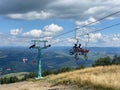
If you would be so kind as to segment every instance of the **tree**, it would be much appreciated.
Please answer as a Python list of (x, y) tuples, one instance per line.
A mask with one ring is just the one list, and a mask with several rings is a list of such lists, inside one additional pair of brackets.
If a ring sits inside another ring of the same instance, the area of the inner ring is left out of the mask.
[(111, 58), (109, 56), (102, 58), (98, 58), (92, 66), (100, 66), (111, 65), (112, 63), (111, 62)]
[(1, 83), (4, 84), (8, 84), (9, 82), (9, 78), (8, 77), (4, 77), (3, 79), (2, 77)]
[(18, 82), (18, 79), (15, 75), (14, 77), (10, 77), (9, 82), (9, 83), (13, 83)]
[(114, 55), (112, 62), (112, 64), (117, 64), (115, 65), (120, 64), (120, 56), (118, 56), (116, 55), (118, 54)]

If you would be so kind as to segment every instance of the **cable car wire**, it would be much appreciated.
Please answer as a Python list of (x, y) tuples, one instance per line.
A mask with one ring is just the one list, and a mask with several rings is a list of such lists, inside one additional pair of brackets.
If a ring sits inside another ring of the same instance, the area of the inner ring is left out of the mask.
[[(120, 25), (120, 21), (119, 23), (114, 24), (103, 28), (99, 29), (89, 32), (79, 35), (79, 36), (83, 36), (88, 34), (93, 33), (104, 30), (110, 28)], [(52, 44), (53, 45), (58, 43), (63, 42), (63, 40)]]
[[(115, 12), (106, 16), (103, 17), (99, 19), (94, 21), (80, 27), (85, 27), (95, 23), (99, 21), (101, 21), (107, 18), (116, 14), (120, 13), (120, 11), (116, 11), (118, 12)], [(70, 31), (60, 34), (52, 38), (52, 39), (57, 38), (64, 35), (72, 32), (76, 30), (70, 30)]]
[(98, 29), (94, 31), (89, 32), (82, 35), (79, 36), (81, 36), (91, 33), (93, 33), (104, 30), (110, 28), (120, 25), (120, 21), (119, 23), (114, 24), (100, 29)]

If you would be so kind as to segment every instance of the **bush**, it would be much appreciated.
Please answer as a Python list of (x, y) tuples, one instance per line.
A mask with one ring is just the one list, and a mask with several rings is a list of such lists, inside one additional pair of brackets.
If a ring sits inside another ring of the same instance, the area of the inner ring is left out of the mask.
[(54, 70), (54, 74), (62, 73), (63, 72), (67, 72), (72, 70), (72, 68), (68, 67), (64, 67), (62, 68), (55, 71)]
[(106, 57), (97, 59), (93, 65), (91, 66), (102, 66), (111, 65), (112, 63), (112, 61), (110, 57), (108, 56)]
[(5, 84), (18, 82), (20, 80), (15, 76), (11, 77), (5, 77), (0, 79), (1, 84)]
[(68, 67), (65, 67), (61, 68), (57, 70), (53, 71), (51, 70), (47, 70), (42, 72), (42, 75), (45, 76), (52, 74), (56, 74), (64, 72), (67, 72), (73, 70), (72, 68)]
[(46, 76), (54, 73), (54, 71), (48, 70), (44, 71), (42, 73), (43, 76)]
[(112, 64), (116, 64), (116, 65), (120, 64), (120, 56), (114, 55), (112, 62)]
[(82, 65), (80, 66), (75, 68), (75, 70), (82, 69), (84, 69), (86, 67)]
[(36, 77), (38, 75), (36, 73), (30, 72), (29, 74), (25, 74), (23, 78), (22, 77), (22, 81), (27, 80), (27, 79)]
[(10, 83), (14, 83), (19, 81), (17, 77), (15, 75), (14, 77), (10, 77), (9, 82)]

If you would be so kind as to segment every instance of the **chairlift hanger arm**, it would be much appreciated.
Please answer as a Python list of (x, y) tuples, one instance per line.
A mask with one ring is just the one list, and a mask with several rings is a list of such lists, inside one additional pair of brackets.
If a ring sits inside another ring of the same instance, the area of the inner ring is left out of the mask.
[(46, 45), (48, 41), (46, 40), (33, 40), (31, 41), (35, 43), (33, 45), (29, 47), (29, 49), (34, 48), (38, 49), (39, 47), (40, 49), (40, 46), (36, 46), (36, 42), (43, 42), (44, 43), (44, 47), (41, 47), (41, 49), (44, 49), (51, 46), (52, 45)]
[(32, 40), (32, 42), (49, 42), (46, 40)]
[(35, 44), (34, 44), (30, 46), (29, 49), (34, 48), (35, 48)]

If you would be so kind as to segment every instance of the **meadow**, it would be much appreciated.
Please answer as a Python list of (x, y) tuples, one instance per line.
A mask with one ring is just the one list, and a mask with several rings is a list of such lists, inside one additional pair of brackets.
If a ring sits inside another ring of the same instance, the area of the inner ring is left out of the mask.
[(102, 66), (96, 67), (86, 68), (81, 70), (77, 70), (69, 72), (63, 73), (56, 75), (51, 75), (46, 77), (47, 81), (52, 82), (54, 86), (55, 85), (60, 85), (58, 84), (67, 85), (76, 85), (80, 88), (84, 89), (88, 89), (91, 88), (93, 90), (120, 90), (120, 65), (114, 65), (110, 66)]

